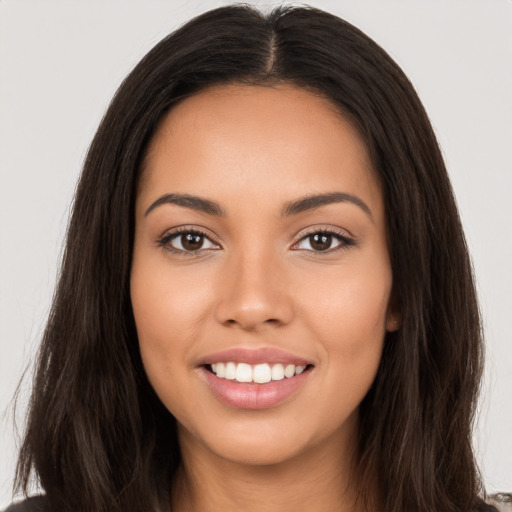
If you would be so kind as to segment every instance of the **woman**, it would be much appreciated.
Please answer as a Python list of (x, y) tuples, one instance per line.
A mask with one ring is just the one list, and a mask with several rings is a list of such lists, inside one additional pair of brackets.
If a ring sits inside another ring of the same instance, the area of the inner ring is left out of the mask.
[(66, 510), (221, 510), (461, 511), (494, 510), (484, 503), (471, 445), (471, 424), (482, 366), (480, 324), (468, 255), (446, 170), (426, 114), (406, 77), (382, 50), (358, 30), (332, 15), (310, 8), (280, 8), (266, 17), (246, 6), (220, 8), (196, 18), (157, 45), (130, 74), (117, 93), (91, 145), (77, 191), (60, 280), (42, 346), (26, 434), (19, 458), (17, 484), (26, 491), (30, 471), (35, 470), (46, 496), (24, 504), (25, 509)]

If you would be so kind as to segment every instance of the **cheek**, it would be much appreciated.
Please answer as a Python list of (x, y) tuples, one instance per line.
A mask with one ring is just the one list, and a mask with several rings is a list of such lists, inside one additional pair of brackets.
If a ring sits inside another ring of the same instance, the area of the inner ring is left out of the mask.
[(343, 390), (344, 399), (349, 401), (355, 407), (363, 398), (374, 380), (380, 362), (386, 329), (386, 321), (391, 284), (391, 272), (385, 264), (377, 263), (372, 267), (364, 266), (359, 269), (356, 265), (330, 278), (318, 279), (307, 288), (312, 292), (302, 295), (301, 307), (303, 317), (308, 324), (308, 330), (314, 334), (318, 349), (322, 354), (328, 370), (325, 374), (324, 389), (330, 389), (336, 394)]
[(131, 271), (130, 288), (131, 298), (142, 361), (149, 380), (160, 399), (171, 410), (171, 405), (180, 407), (181, 399), (187, 395), (187, 389), (182, 389), (181, 384), (189, 379), (190, 353), (199, 337), (210, 299), (210, 287), (200, 285), (207, 277), (199, 275), (191, 281), (189, 272), (173, 269), (162, 255), (154, 250), (145, 252), (143, 248), (136, 248)]
[(329, 340), (332, 349), (344, 347), (348, 350), (357, 350), (360, 345), (365, 345), (364, 339), (371, 343), (375, 336), (381, 337), (385, 331), (388, 304), (391, 288), (391, 273), (387, 266), (377, 262), (373, 267), (365, 266), (348, 266), (342, 271), (320, 277), (316, 275), (314, 280), (306, 284), (307, 293), (301, 294), (302, 300), (301, 308), (305, 317), (315, 324), (315, 329), (325, 334), (325, 341)]
[[(162, 258), (153, 258), (154, 262), (148, 259), (139, 265), (135, 258), (131, 276), (131, 299), (141, 347), (146, 343), (161, 344), (163, 349), (168, 350), (173, 347), (182, 349), (195, 339), (195, 334), (206, 314), (211, 292), (209, 286), (200, 286), (203, 281), (200, 275), (196, 275), (191, 282), (189, 272), (171, 271), (170, 266), (161, 263)], [(179, 343), (169, 343), (179, 339)]]
[(387, 307), (387, 294), (385, 290), (376, 286), (370, 289), (358, 288), (359, 283), (352, 289), (347, 282), (343, 289), (331, 294), (330, 298), (322, 304), (321, 312), (318, 318), (319, 322), (319, 329), (326, 329), (326, 342), (329, 346), (329, 353), (334, 354), (341, 352), (354, 355), (371, 347), (380, 341), (385, 332), (385, 323)]

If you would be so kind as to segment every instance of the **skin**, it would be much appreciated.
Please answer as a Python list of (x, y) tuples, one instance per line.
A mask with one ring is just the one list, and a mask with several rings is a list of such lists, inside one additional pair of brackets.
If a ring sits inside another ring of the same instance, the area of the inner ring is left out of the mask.
[[(136, 203), (136, 228), (131, 283), (131, 296), (144, 366), (152, 386), (169, 411), (176, 417), (184, 463), (173, 486), (173, 510), (272, 511), (355, 511), (356, 482), (349, 477), (356, 446), (358, 407), (376, 376), (386, 332), (397, 329), (397, 315), (390, 306), (392, 284), (382, 192), (366, 148), (358, 133), (328, 100), (291, 86), (268, 87), (231, 85), (208, 89), (180, 103), (167, 114), (150, 144)], [(234, 347), (275, 347), (311, 361), (314, 366), (298, 392), (277, 406), (261, 410), (241, 410), (219, 402), (201, 376), (198, 363), (204, 355)], [(365, 203), (369, 211), (347, 200), (282, 217), (283, 205), (311, 194), (349, 193)], [(183, 206), (163, 203), (146, 212), (161, 195), (185, 193), (217, 202), (226, 215), (216, 216)], [(203, 247), (187, 254), (170, 252), (170, 247), (183, 248), (181, 236), (158, 243), (178, 226), (204, 232)], [(334, 231), (353, 241), (352, 246), (333, 238), (329, 250), (315, 250), (310, 234), (322, 229)]]

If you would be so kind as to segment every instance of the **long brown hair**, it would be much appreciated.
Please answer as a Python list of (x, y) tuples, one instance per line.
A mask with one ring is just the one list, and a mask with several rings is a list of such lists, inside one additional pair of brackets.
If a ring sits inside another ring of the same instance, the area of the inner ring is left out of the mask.
[(290, 83), (325, 96), (353, 122), (366, 142), (383, 188), (394, 282), (393, 296), (401, 312), (401, 330), (387, 335), (381, 364), (373, 386), (361, 405), (358, 468), (363, 500), (379, 489), (379, 509), (388, 512), (470, 512), (479, 506), (480, 483), (471, 445), (472, 424), (482, 367), (481, 330), (470, 261), (453, 194), (438, 144), (424, 109), (406, 76), (383, 50), (359, 30), (335, 16), (313, 8), (279, 7), (266, 16), (247, 6), (230, 6), (212, 10), (194, 19), (156, 45), (122, 83), (106, 113), (90, 147), (76, 193), (58, 285), (39, 356), (26, 433), (17, 468), (16, 488), (26, 490), (32, 470), (46, 492), (51, 511), (129, 511), (168, 510), (168, 485), (181, 461), (174, 419), (155, 396), (142, 367), (129, 295), (129, 277), (133, 244), (135, 195), (145, 150), (161, 119), (178, 101), (206, 87), (226, 83), (261, 84)]

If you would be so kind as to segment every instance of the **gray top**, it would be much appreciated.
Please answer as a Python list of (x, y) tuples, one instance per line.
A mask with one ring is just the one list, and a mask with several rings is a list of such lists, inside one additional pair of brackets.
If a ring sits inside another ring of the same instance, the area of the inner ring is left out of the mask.
[(31, 497), (21, 502), (10, 505), (4, 512), (47, 512), (46, 505), (45, 507), (46, 499), (44, 496), (34, 496), (36, 497)]
[[(35, 496), (18, 503), (10, 505), (4, 512), (49, 512), (46, 507), (46, 500), (44, 496)], [(480, 509), (480, 512), (512, 512), (512, 494), (500, 494), (492, 497), (487, 501), (487, 505), (483, 505)]]

